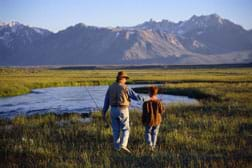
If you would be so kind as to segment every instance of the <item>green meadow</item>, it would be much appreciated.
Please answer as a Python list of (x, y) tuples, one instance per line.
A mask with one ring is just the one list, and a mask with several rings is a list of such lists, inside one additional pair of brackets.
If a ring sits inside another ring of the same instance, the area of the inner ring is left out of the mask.
[[(171, 104), (167, 105), (163, 118), (158, 138), (157, 149), (152, 153), (144, 142), (144, 129), (141, 123), (141, 113), (135, 109), (130, 112), (131, 133), (128, 148), (132, 151), (131, 155), (113, 150), (111, 128), (105, 128), (100, 112), (92, 113), (92, 122), (83, 122), (84, 118), (78, 114), (58, 115), (51, 113), (26, 117), (20, 116), (10, 120), (0, 119), (0, 167), (102, 167), (218, 167), (252, 167), (252, 68), (224, 68), (180, 69), (155, 69), (134, 69), (126, 70), (130, 78), (129, 83), (164, 83), (160, 88), (160, 92), (175, 95), (182, 95), (198, 99), (199, 105)], [(50, 87), (98, 85), (110, 84), (114, 81), (118, 70), (56, 70), (41, 68), (0, 68), (0, 96), (11, 96), (29, 93), (32, 89)], [(146, 92), (148, 88), (139, 88), (137, 92)]]

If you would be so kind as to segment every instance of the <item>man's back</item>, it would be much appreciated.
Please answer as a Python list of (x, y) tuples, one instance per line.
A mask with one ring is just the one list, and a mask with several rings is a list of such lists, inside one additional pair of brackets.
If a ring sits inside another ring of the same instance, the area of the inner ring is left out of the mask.
[(120, 84), (116, 82), (112, 84), (109, 88), (109, 93), (110, 99), (109, 104), (112, 106), (129, 106), (130, 102), (128, 94), (128, 89), (126, 85), (124, 85)]

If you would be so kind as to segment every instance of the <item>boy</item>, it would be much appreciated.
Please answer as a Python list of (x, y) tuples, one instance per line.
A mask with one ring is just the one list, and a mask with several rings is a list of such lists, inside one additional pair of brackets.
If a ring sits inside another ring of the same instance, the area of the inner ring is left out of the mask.
[(142, 122), (145, 127), (145, 139), (147, 143), (150, 147), (152, 151), (154, 150), (156, 145), (158, 132), (159, 130), (160, 124), (162, 120), (161, 115), (164, 111), (164, 108), (161, 102), (157, 97), (158, 91), (158, 87), (156, 86), (151, 86), (149, 89), (149, 94), (150, 98), (149, 100), (144, 102), (143, 105)]

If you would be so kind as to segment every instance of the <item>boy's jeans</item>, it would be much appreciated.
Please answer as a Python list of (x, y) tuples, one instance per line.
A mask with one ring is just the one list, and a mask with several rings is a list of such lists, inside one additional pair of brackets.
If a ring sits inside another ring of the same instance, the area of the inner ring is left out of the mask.
[(157, 138), (157, 137), (159, 130), (160, 125), (154, 126), (147, 126), (149, 125), (145, 126), (145, 139), (148, 145), (149, 145), (154, 148), (156, 146)]
[[(129, 123), (129, 112), (128, 108), (112, 107), (111, 108), (111, 116), (112, 124), (113, 136), (114, 148), (118, 150), (121, 148), (119, 147), (127, 147), (129, 135), (130, 128)], [(120, 138), (120, 133), (122, 130), (122, 134)]]

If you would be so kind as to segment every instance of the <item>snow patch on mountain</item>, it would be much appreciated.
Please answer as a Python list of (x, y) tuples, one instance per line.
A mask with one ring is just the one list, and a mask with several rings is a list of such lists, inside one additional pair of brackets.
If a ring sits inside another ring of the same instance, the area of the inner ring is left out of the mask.
[(205, 47), (205, 45), (196, 40), (194, 40), (192, 45), (194, 49), (195, 48), (201, 48)]
[(116, 39), (120, 34), (120, 32), (116, 32)]

